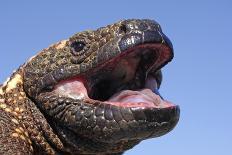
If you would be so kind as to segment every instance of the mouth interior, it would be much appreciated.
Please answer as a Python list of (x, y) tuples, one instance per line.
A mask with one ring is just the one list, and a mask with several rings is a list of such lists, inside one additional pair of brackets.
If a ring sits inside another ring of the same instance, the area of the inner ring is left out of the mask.
[(167, 101), (163, 100), (158, 91), (159, 84), (158, 81), (159, 75), (157, 71), (166, 63), (170, 57), (170, 53), (169, 48), (160, 44), (144, 44), (135, 47), (123, 52), (122, 54), (103, 64), (98, 67), (95, 70), (89, 71), (83, 75), (65, 80), (62, 81), (57, 84), (54, 89), (55, 93), (64, 96), (75, 99), (84, 100), (88, 103), (94, 103), (95, 100), (100, 101), (104, 103), (122, 107), (166, 108), (174, 105)]

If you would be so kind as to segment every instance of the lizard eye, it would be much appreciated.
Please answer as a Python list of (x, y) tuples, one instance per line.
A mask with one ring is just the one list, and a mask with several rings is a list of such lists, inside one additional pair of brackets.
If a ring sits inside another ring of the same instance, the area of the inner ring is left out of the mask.
[(83, 50), (86, 45), (83, 41), (76, 41), (71, 44), (72, 52), (74, 55), (79, 53), (79, 52)]

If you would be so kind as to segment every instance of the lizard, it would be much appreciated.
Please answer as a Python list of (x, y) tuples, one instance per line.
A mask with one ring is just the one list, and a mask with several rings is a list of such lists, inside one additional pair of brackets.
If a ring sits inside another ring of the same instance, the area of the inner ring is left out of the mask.
[(162, 81), (162, 75), (161, 68), (173, 59), (173, 47), (171, 41), (163, 32), (160, 25), (156, 21), (148, 19), (128, 19), (94, 30), (89, 30), (77, 33), (67, 39), (54, 44), (47, 48), (39, 52), (18, 68), (4, 84), (0, 88), (0, 154), (8, 155), (19, 154), (45, 154), (52, 155), (56, 154), (60, 155), (65, 154), (80, 154), (119, 155), (132, 148), (143, 140), (161, 136), (172, 130), (176, 125), (179, 119), (180, 113), (180, 107), (164, 99), (160, 94), (158, 90)]

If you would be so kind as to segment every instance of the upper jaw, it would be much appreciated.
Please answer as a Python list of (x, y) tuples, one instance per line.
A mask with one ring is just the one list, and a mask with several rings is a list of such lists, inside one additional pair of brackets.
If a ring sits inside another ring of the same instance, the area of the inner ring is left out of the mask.
[(162, 57), (160, 64), (157, 68), (161, 68), (162, 67), (167, 63), (172, 60), (173, 56), (173, 47), (171, 42), (167, 36), (161, 32), (157, 30), (149, 30), (145, 31), (139, 31), (132, 32), (128, 34), (118, 35), (120, 36), (113, 39), (100, 48), (97, 52), (96, 58), (94, 59), (92, 64), (90, 65), (99, 64), (103, 64), (118, 56), (119, 55), (123, 55), (123, 53), (125, 53), (130, 49), (132, 49), (138, 46), (146, 44), (154, 44), (159, 45), (160, 50), (162, 50), (162, 53), (166, 53), (166, 57)]

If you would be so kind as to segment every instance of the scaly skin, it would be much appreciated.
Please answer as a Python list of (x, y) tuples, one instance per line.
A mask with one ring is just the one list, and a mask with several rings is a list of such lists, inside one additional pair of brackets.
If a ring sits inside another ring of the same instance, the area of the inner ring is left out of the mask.
[[(0, 88), (0, 154), (8, 155), (17, 154), (117, 154), (121, 154), (126, 150), (131, 148), (142, 140), (147, 138), (160, 136), (171, 130), (177, 123), (179, 116), (179, 111), (178, 107), (166, 112), (161, 110), (161, 114), (168, 114), (161, 120), (154, 122), (155, 117), (149, 120), (150, 115), (154, 112), (160, 112), (149, 110), (139, 111), (135, 109), (121, 109), (117, 107), (111, 106), (111, 110), (121, 110), (120, 114), (117, 113), (112, 117), (112, 111), (107, 111), (108, 105), (104, 106), (101, 101), (89, 101), (82, 99), (76, 100), (58, 95), (51, 91), (58, 82), (62, 80), (89, 72), (102, 72), (102, 70), (95, 70), (99, 64), (106, 62), (115, 57), (130, 45), (119, 42), (132, 33), (140, 34), (148, 30), (151, 31), (155, 30), (160, 36), (156, 38), (158, 42), (170, 45), (156, 22), (149, 20), (125, 20), (93, 31), (86, 31), (78, 33), (66, 40), (64, 40), (45, 49), (40, 52), (19, 68)], [(75, 51), (77, 42), (83, 42), (86, 46), (79, 52)], [(162, 68), (172, 57), (171, 55), (169, 60), (168, 58), (157, 67)], [(127, 129), (129, 124), (131, 130)], [(138, 116), (140, 121), (137, 120)]]

